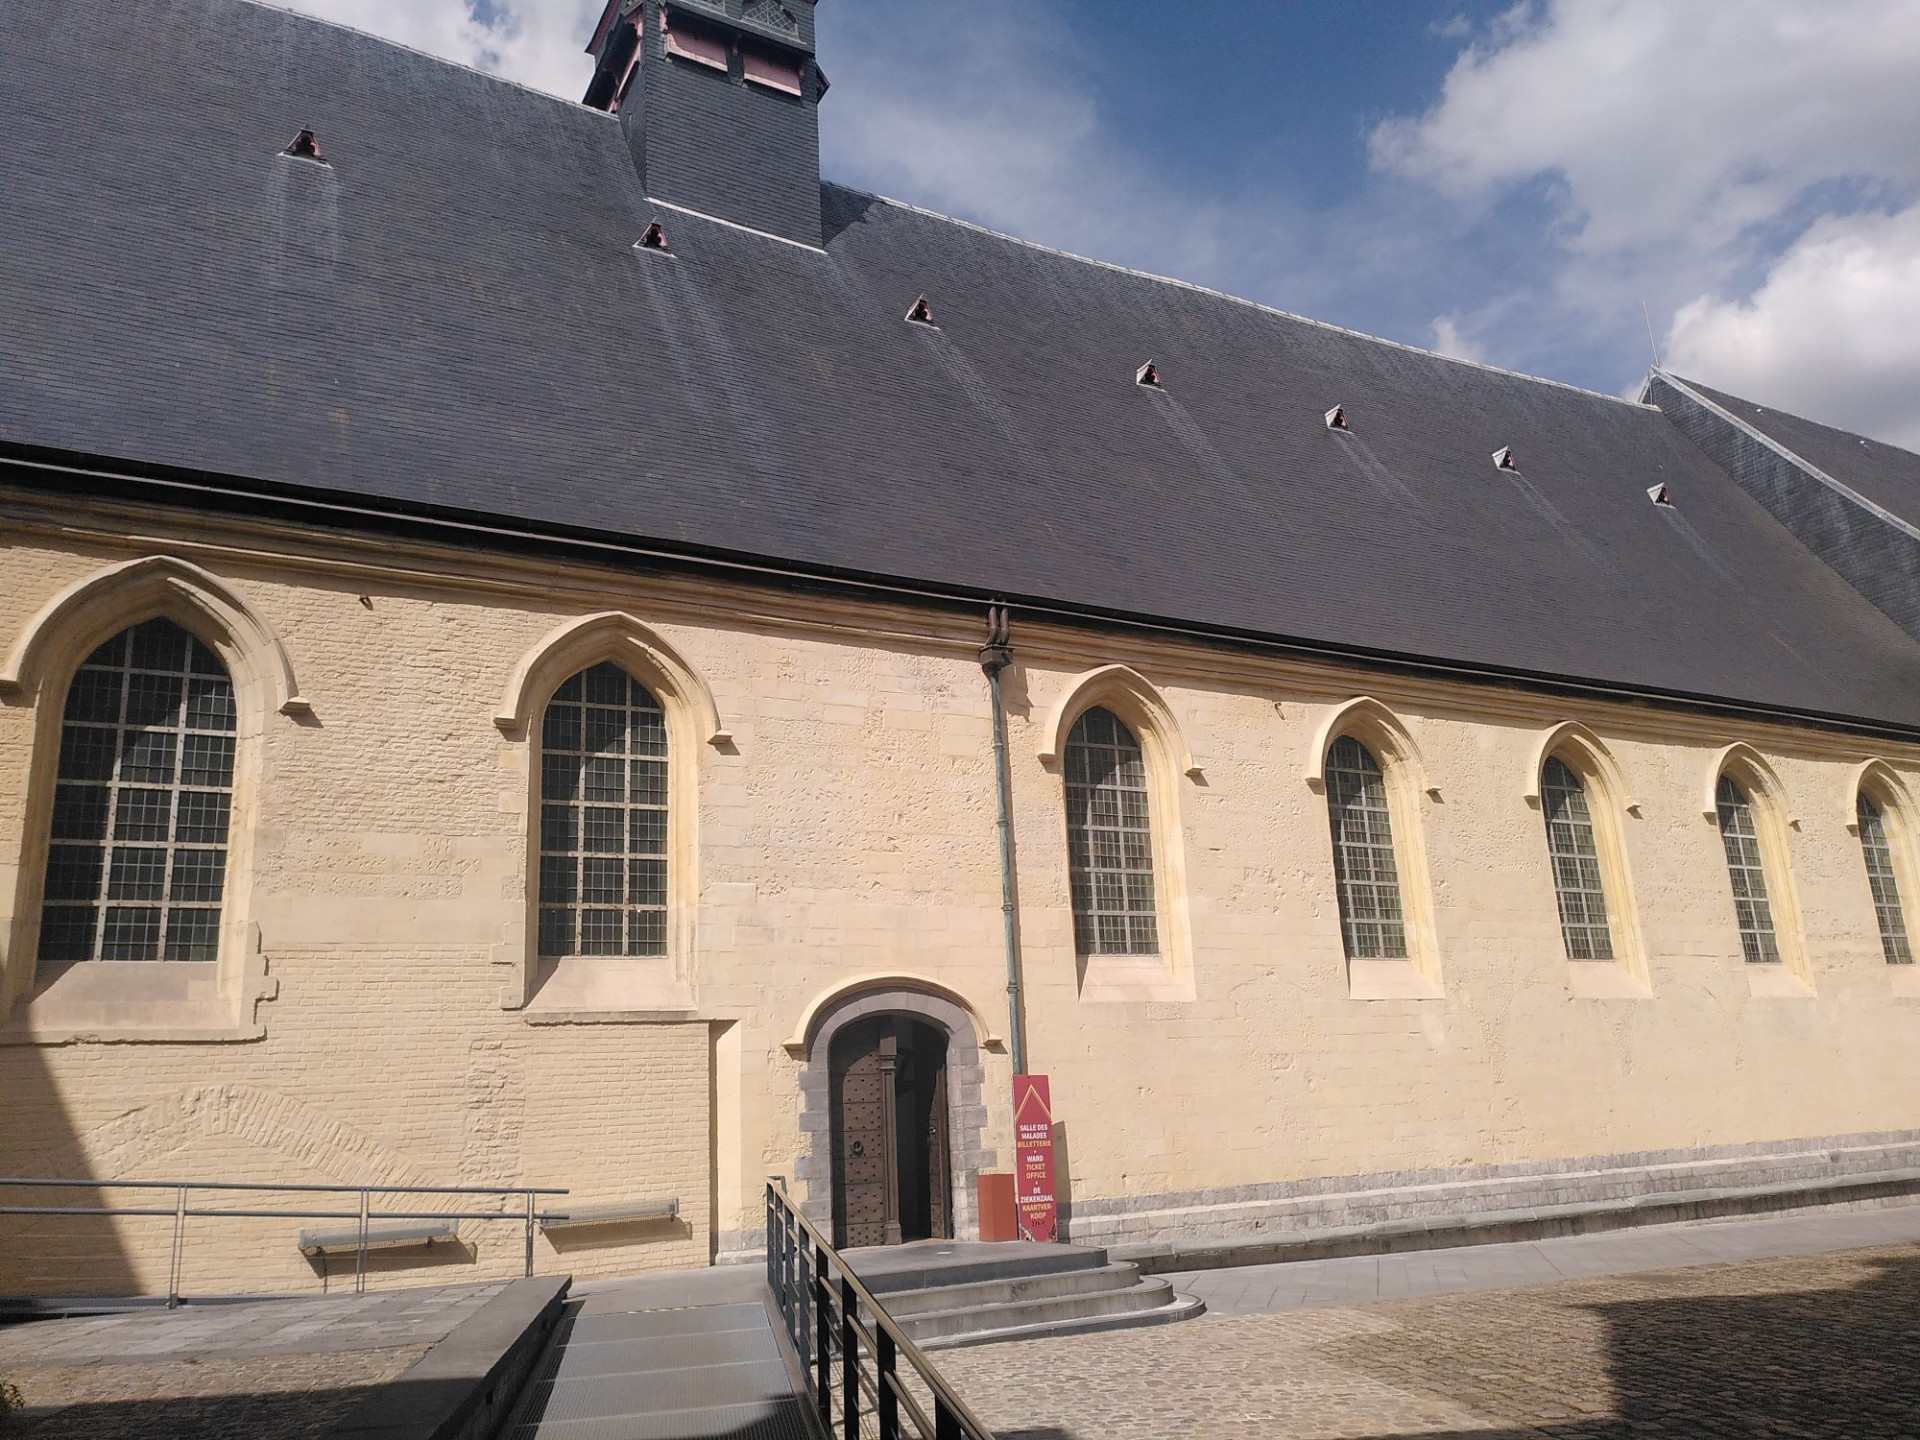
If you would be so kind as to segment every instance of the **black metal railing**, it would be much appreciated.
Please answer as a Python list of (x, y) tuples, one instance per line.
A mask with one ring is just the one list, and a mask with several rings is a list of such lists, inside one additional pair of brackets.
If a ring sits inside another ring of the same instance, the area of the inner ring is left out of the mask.
[[(368, 1250), (378, 1239), (369, 1233), (375, 1223), (385, 1221), (512, 1221), (524, 1225), (524, 1274), (533, 1274), (535, 1224), (566, 1216), (538, 1211), (535, 1200), (541, 1195), (566, 1195), (568, 1190), (548, 1188), (292, 1184), (249, 1182), (45, 1179), (0, 1177), (0, 1187), (64, 1190), (135, 1190), (171, 1192), (170, 1206), (108, 1206), (0, 1205), (0, 1215), (169, 1218), (173, 1221), (167, 1304), (172, 1309), (180, 1304), (186, 1222), (190, 1219), (278, 1218), (355, 1221), (355, 1294), (366, 1291)], [(226, 1205), (193, 1207), (189, 1199), (194, 1192), (313, 1194), (357, 1196), (357, 1209), (238, 1208)], [(524, 1209), (470, 1210), (376, 1210), (372, 1197), (401, 1195), (508, 1197), (524, 1203)]]
[(808, 1393), (826, 1430), (847, 1440), (861, 1440), (863, 1433), (887, 1440), (995, 1440), (991, 1432), (949, 1386), (926, 1357), (786, 1193), (782, 1178), (774, 1177), (766, 1189), (767, 1275), (787, 1332), (801, 1360)]

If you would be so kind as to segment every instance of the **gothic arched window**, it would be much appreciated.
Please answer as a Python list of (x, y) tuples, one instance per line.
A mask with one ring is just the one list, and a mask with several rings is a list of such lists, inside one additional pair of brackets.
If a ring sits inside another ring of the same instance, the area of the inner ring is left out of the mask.
[(1332, 827), (1332, 875), (1340, 900), (1340, 930), (1349, 960), (1405, 960), (1407, 956), (1407, 927), (1400, 903), (1400, 873), (1394, 864), (1394, 824), (1386, 802), (1386, 778), (1372, 752), (1350, 735), (1341, 735), (1327, 752), (1327, 817)]
[(1613, 960), (1614, 956), (1599, 852), (1584, 784), (1579, 776), (1558, 757), (1550, 757), (1543, 765), (1540, 794), (1565, 949), (1569, 960)]
[(1071, 893), (1077, 953), (1083, 956), (1110, 954), (1152, 955), (1160, 952), (1146, 766), (1141, 747), (1125, 723), (1107, 709), (1095, 706), (1081, 715), (1072, 728), (1065, 751), (1067, 820)]
[(538, 949), (542, 958), (667, 954), (668, 778), (666, 721), (658, 699), (617, 664), (605, 661), (569, 678), (552, 696), (542, 720)]
[(1353, 736), (1342, 736), (1329, 748), (1324, 774), (1333, 844), (1336, 883), (1346, 953), (1350, 959), (1400, 959), (1409, 958), (1385, 777), (1374, 755)]
[(1760, 837), (1749, 795), (1730, 775), (1719, 777), (1715, 796), (1719, 827), (1723, 841), (1744, 957), (1748, 963), (1777, 963), (1781, 961), (1765, 871)]
[(1857, 828), (1862, 847), (1885, 958), (1888, 964), (1909, 965), (1914, 963), (1903, 914), (1891, 841), (1880, 809), (1862, 790), (1857, 796)]
[(74, 673), (63, 715), (40, 923), (38, 958), (42, 961), (214, 961), (218, 955), (234, 772), (237, 709), (231, 679), (215, 652), (169, 619), (157, 618), (135, 625), (97, 647)]

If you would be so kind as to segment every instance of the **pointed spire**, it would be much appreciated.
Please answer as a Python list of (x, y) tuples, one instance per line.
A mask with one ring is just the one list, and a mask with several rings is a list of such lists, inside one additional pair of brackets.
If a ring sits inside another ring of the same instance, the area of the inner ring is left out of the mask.
[(908, 322), (931, 327), (935, 325), (932, 309), (924, 293), (914, 301), (905, 317)]
[(1492, 454), (1492, 458), (1496, 467), (1502, 470), (1517, 470), (1517, 457), (1511, 447), (1503, 447)]
[(1324, 417), (1326, 426), (1330, 429), (1343, 431), (1351, 429), (1343, 406), (1336, 405), (1325, 413)]
[(1150, 359), (1139, 368), (1136, 374), (1136, 382), (1140, 385), (1152, 388), (1163, 388), (1155, 363)]

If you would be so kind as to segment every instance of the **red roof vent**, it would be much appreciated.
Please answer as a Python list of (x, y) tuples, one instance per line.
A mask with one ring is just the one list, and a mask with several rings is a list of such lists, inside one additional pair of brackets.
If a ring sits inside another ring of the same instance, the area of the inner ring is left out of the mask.
[(1351, 429), (1343, 406), (1336, 405), (1324, 414), (1325, 424), (1329, 429), (1345, 431)]
[(318, 146), (314, 132), (310, 129), (302, 128), (296, 135), (286, 148), (281, 152), (283, 156), (310, 161), (322, 165), (328, 165)]
[(906, 320), (911, 323), (933, 327), (935, 323), (931, 307), (925, 296), (921, 295), (914, 302), (905, 316)]
[(1155, 363), (1150, 360), (1139, 368), (1136, 374), (1136, 381), (1140, 385), (1152, 388), (1163, 388)]
[(1515, 453), (1511, 447), (1504, 447), (1493, 453), (1492, 458), (1497, 468), (1504, 470), (1517, 470), (1517, 459)]
[(640, 238), (633, 248), (668, 253), (670, 252), (661, 222), (655, 221), (648, 225)]

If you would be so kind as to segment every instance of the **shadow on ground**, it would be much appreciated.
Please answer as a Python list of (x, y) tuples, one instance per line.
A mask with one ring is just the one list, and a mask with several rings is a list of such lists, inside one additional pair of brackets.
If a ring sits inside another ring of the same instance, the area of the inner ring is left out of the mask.
[[(384, 1385), (307, 1391), (164, 1397), (76, 1403), (52, 1412), (30, 1409), (16, 1416), (0, 1417), (0, 1437), (10, 1440), (242, 1440), (322, 1440), (344, 1421), (363, 1423), (373, 1417), (359, 1409), (372, 1398), (396, 1411), (410, 1408), (409, 1381), (396, 1381)], [(683, 1434), (689, 1440), (809, 1440), (804, 1420), (795, 1412), (770, 1407), (766, 1417), (726, 1430), (691, 1424)], [(649, 1440), (684, 1440), (681, 1432), (648, 1427)], [(511, 1426), (500, 1431), (500, 1440), (522, 1440), (533, 1431)], [(1032, 1432), (1032, 1440), (1051, 1440), (1051, 1432)], [(618, 1434), (610, 1425), (603, 1433)]]
[[(1826, 1288), (1756, 1285), (1750, 1293), (1726, 1293), (1726, 1272), (1698, 1271), (1696, 1293), (1570, 1306), (1600, 1320), (1606, 1328), (1605, 1368), (1568, 1362), (1553, 1355), (1553, 1337), (1517, 1306), (1509, 1329), (1456, 1334), (1442, 1327), (1347, 1342), (1338, 1348), (1341, 1361), (1400, 1385), (1416, 1385), (1500, 1420), (1526, 1419), (1514, 1428), (1407, 1432), (1368, 1440), (1610, 1440), (1621, 1436), (1726, 1437), (1765, 1434), (1848, 1438), (1920, 1436), (1920, 1259), (1881, 1256), (1859, 1262), (1872, 1273), (1856, 1284)], [(1670, 1291), (1689, 1282), (1670, 1273), (1646, 1277), (1647, 1288)]]

